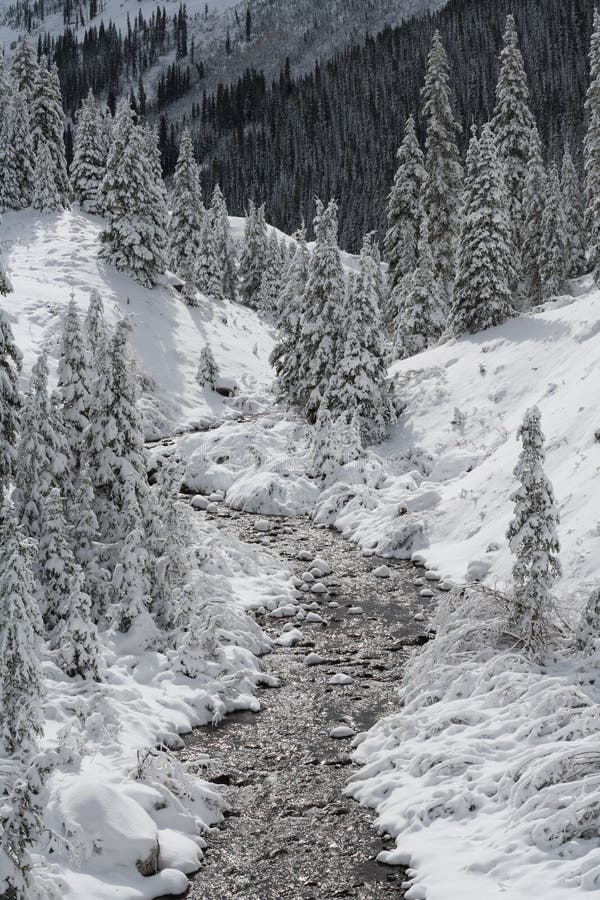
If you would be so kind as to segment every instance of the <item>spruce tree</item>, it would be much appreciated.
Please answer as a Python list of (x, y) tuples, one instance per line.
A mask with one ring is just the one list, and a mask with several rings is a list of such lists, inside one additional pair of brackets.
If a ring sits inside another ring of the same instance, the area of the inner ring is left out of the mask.
[(216, 248), (220, 270), (223, 274), (223, 292), (225, 297), (234, 302), (237, 297), (237, 256), (235, 244), (232, 237), (227, 208), (224, 197), (218, 184), (214, 188), (211, 199), (210, 212), (213, 225)]
[(270, 361), (276, 371), (280, 390), (290, 404), (294, 405), (299, 385), (298, 378), (300, 366), (302, 314), (302, 300), (308, 277), (310, 255), (308, 249), (305, 229), (303, 228), (294, 235), (296, 249), (279, 299), (277, 319), (278, 329), (278, 339), (270, 357)]
[(417, 249), (420, 225), (422, 218), (422, 199), (427, 176), (424, 165), (425, 161), (416, 133), (414, 117), (410, 116), (406, 123), (404, 139), (397, 153), (398, 165), (391, 192), (388, 199), (387, 230), (385, 237), (385, 253), (389, 268), (390, 290), (396, 289), (404, 277), (415, 269), (417, 262)]
[(450, 293), (454, 277), (455, 259), (460, 223), (460, 194), (462, 186), (463, 173), (457, 141), (460, 128), (453, 115), (450, 100), (448, 59), (439, 34), (436, 30), (428, 60), (427, 74), (423, 93), (424, 101), (423, 114), (426, 124), (426, 167), (427, 177), (423, 192), (423, 205), (429, 221), (429, 234), (436, 274), (446, 291)]
[(99, 258), (120, 271), (128, 272), (142, 285), (153, 288), (165, 267), (164, 242), (164, 231), (157, 222), (157, 217), (151, 210), (159, 195), (158, 187), (153, 182), (153, 173), (149, 169), (146, 143), (142, 132), (133, 122), (133, 114), (127, 101), (121, 101), (118, 108), (114, 136), (107, 162), (107, 169), (101, 189), (106, 225), (100, 236)]
[(83, 433), (89, 422), (88, 418), (90, 403), (90, 364), (81, 329), (77, 307), (72, 296), (65, 317), (63, 328), (61, 354), (58, 364), (58, 389), (62, 405), (62, 417), (72, 465), (78, 469), (83, 442)]
[(65, 207), (55, 177), (55, 170), (49, 146), (44, 137), (39, 137), (37, 144), (37, 152), (33, 178), (32, 201), (33, 208), (43, 213), (50, 213), (59, 212)]
[[(336, 478), (339, 468), (358, 459), (362, 456), (360, 428), (356, 409), (350, 409), (335, 413), (329, 408), (333, 393), (329, 390), (323, 397), (318, 409), (312, 433), (312, 475), (325, 483)], [(335, 399), (335, 404), (339, 411), (339, 403)]]
[(541, 228), (542, 236), (539, 261), (539, 267), (542, 299), (547, 300), (554, 298), (562, 289), (566, 275), (567, 261), (567, 238), (565, 218), (562, 207), (562, 200), (560, 183), (557, 168), (552, 166), (548, 175), (546, 187), (545, 202)]
[(64, 616), (60, 622), (57, 643), (59, 650), (60, 666), (69, 677), (79, 676), (99, 681), (101, 664), (101, 647), (96, 626), (92, 620), (92, 604), (90, 596), (84, 591), (84, 574), (79, 566), (75, 566), (69, 585), (69, 592), (66, 600)]
[(577, 278), (585, 273), (585, 242), (583, 197), (578, 174), (568, 144), (566, 144), (563, 156), (561, 171), (561, 202), (565, 225), (567, 267), (566, 268), (566, 276), (570, 278)]
[(173, 629), (177, 618), (178, 606), (186, 570), (185, 550), (187, 542), (187, 530), (189, 526), (188, 507), (177, 500), (182, 478), (182, 471), (180, 461), (171, 459), (162, 468), (155, 486), (150, 490), (145, 519), (146, 546), (149, 554), (149, 566), (151, 605), (151, 613), (156, 626), (162, 630)]
[(38, 160), (45, 143), (49, 158), (50, 172), (47, 176), (47, 182), (54, 183), (59, 208), (69, 208), (70, 186), (67, 171), (64, 141), (64, 116), (57, 69), (54, 63), (50, 69), (44, 57), (37, 70), (31, 98), (31, 121), (34, 146)]
[(140, 529), (134, 529), (125, 536), (119, 555), (119, 560), (115, 568), (112, 585), (113, 593), (113, 624), (118, 632), (125, 633), (133, 630), (140, 639), (140, 649), (153, 643), (158, 637), (158, 630), (148, 609), (151, 604), (148, 574), (148, 554), (144, 546), (143, 534)]
[(265, 316), (276, 317), (279, 300), (284, 273), (280, 248), (276, 233), (272, 231), (267, 240), (264, 258), (264, 265), (258, 297), (257, 307)]
[(106, 131), (101, 111), (97, 105), (91, 87), (86, 98), (83, 102), (78, 115), (78, 124), (75, 141), (73, 161), (71, 165), (71, 181), (74, 198), (78, 201), (83, 211), (92, 214), (102, 214), (102, 206), (100, 190), (106, 170), (108, 151)]
[(496, 103), (491, 123), (496, 143), (500, 163), (504, 165), (507, 190), (510, 221), (513, 226), (515, 251), (519, 251), (523, 218), (523, 193), (530, 151), (531, 132), (535, 125), (533, 116), (529, 106), (529, 89), (514, 18), (510, 14), (507, 18), (504, 36), (504, 46), (500, 56), (500, 70), (496, 91)]
[(526, 305), (535, 306), (542, 302), (542, 291), (539, 266), (543, 240), (542, 223), (546, 197), (547, 178), (541, 155), (541, 146), (538, 131), (534, 129), (531, 135), (529, 158), (523, 193), (523, 206), (524, 222), (522, 232), (522, 273)]
[(515, 505), (514, 515), (507, 532), (510, 548), (515, 557), (513, 569), (514, 591), (512, 599), (512, 625), (528, 650), (543, 647), (546, 641), (551, 603), (551, 593), (555, 580), (562, 574), (559, 557), (560, 547), (557, 531), (559, 515), (555, 505), (553, 489), (543, 469), (545, 455), (540, 413), (538, 407), (532, 407), (525, 414), (517, 435), (522, 443), (522, 450), (514, 473), (521, 486), (510, 496)]
[(71, 591), (72, 580), (76, 570), (76, 566), (69, 539), (62, 498), (57, 488), (52, 488), (44, 498), (41, 525), (39, 534), (38, 575), (42, 613), (45, 626), (51, 637), (51, 644), (56, 647), (60, 643), (58, 626), (68, 617), (68, 601)]
[(499, 162), (490, 124), (483, 126), (480, 140), (473, 132), (467, 158), (467, 172), (463, 202), (462, 220), (457, 263), (457, 272), (449, 324), (452, 333), (457, 336), (470, 332), (476, 332), (500, 324), (513, 312), (510, 285), (514, 278), (512, 263), (513, 242), (502, 166)]
[(0, 543), (0, 735), (4, 754), (17, 754), (26, 759), (35, 749), (38, 737), (42, 730), (42, 680), (40, 666), (42, 624), (34, 590), (33, 566), (35, 555), (35, 543), (25, 537), (18, 525), (10, 505), (2, 509), (2, 539)]
[(335, 386), (330, 386), (330, 392), (335, 392), (335, 403), (339, 410), (355, 415), (361, 440), (364, 445), (381, 441), (385, 435), (387, 427), (394, 418), (394, 405), (385, 362), (386, 350), (383, 337), (384, 331), (377, 289), (377, 264), (375, 260), (372, 236), (368, 235), (364, 241), (360, 257), (360, 271), (348, 293), (345, 321), (345, 338), (342, 354), (334, 378)]
[(446, 313), (442, 289), (434, 274), (433, 259), (429, 242), (427, 217), (423, 216), (420, 227), (417, 268), (402, 281), (393, 296), (394, 305), (398, 308), (395, 338), (395, 349), (401, 359), (416, 355), (432, 345), (441, 334), (445, 323)]
[(1, 197), (3, 209), (22, 210), (32, 203), (35, 160), (29, 113), (27, 101), (22, 93), (15, 91), (11, 93), (0, 135), (2, 160), (1, 165), (2, 182)]
[(22, 356), (15, 344), (11, 326), (6, 312), (0, 308), (0, 508), (4, 503), (5, 497), (15, 473), (17, 458), (17, 445), (21, 407), (22, 403), (18, 384), (18, 380), (22, 365)]
[(585, 103), (588, 125), (584, 143), (585, 199), (586, 203), (585, 214), (585, 225), (587, 236), (587, 265), (593, 272), (595, 282), (600, 281), (600, 9), (594, 11), (594, 24), (590, 48), (590, 80)]
[(197, 260), (200, 251), (202, 227), (205, 213), (202, 197), (199, 168), (194, 158), (193, 149), (189, 129), (185, 128), (182, 135), (174, 178), (174, 188), (172, 196), (172, 213), (169, 226), (169, 263), (173, 271), (179, 274), (186, 283), (185, 297), (187, 301), (195, 299), (196, 289), (195, 285)]
[(208, 212), (204, 217), (201, 231), (199, 252), (197, 260), (196, 277), (196, 282), (201, 293), (211, 300), (221, 301), (224, 297), (223, 292), (224, 273), (221, 268), (212, 216)]
[(267, 238), (267, 231), (264, 213), (264, 204), (257, 209), (251, 200), (248, 205), (248, 210), (245, 227), (243, 244), (239, 262), (240, 296), (243, 303), (252, 308), (257, 308), (260, 288), (264, 268)]
[(23, 35), (20, 39), (14, 54), (11, 68), (11, 72), (15, 88), (22, 93), (28, 98), (32, 95), (38, 69), (38, 64), (35, 52), (30, 43), (27, 35)]
[(160, 262), (161, 272), (164, 272), (167, 266), (168, 240), (168, 226), (169, 218), (167, 204), (167, 194), (162, 172), (161, 152), (159, 142), (158, 129), (156, 127), (142, 129), (149, 181), (149, 194), (147, 201), (146, 218), (154, 226), (153, 243), (156, 255), (160, 255)]
[(99, 526), (94, 510), (94, 490), (87, 466), (83, 466), (79, 471), (74, 490), (73, 503), (68, 505), (67, 510), (69, 522), (69, 535), (75, 561), (83, 573), (83, 589), (91, 598), (91, 621), (97, 625), (102, 621), (107, 611), (108, 597), (108, 583), (109, 573), (99, 563)]
[(92, 369), (91, 377), (95, 379), (105, 374), (108, 367), (107, 364), (108, 342), (103, 303), (101, 296), (95, 288), (90, 294), (89, 304), (85, 319), (84, 328)]
[(315, 247), (310, 257), (308, 278), (302, 300), (302, 320), (298, 346), (299, 354), (298, 389), (294, 400), (312, 425), (315, 421), (320, 402), (327, 390), (332, 377), (336, 372), (344, 350), (345, 320), (345, 281), (337, 239), (337, 203), (332, 200), (326, 208), (318, 200), (314, 226), (316, 240)]
[(196, 380), (200, 386), (214, 390), (220, 373), (211, 348), (209, 344), (205, 344), (200, 351), (198, 368), (196, 375)]

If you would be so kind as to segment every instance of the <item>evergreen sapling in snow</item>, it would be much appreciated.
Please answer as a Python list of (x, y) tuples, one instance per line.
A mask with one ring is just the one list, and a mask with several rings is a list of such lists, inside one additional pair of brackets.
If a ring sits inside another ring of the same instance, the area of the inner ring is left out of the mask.
[(194, 158), (193, 149), (189, 129), (185, 128), (183, 132), (179, 149), (179, 154), (174, 176), (174, 188), (172, 198), (172, 213), (169, 225), (169, 262), (174, 272), (178, 273), (185, 282), (184, 295), (189, 305), (194, 305), (197, 261), (200, 252), (202, 227), (205, 213), (202, 197), (199, 168)]
[(220, 372), (211, 348), (209, 344), (205, 344), (200, 352), (199, 359), (199, 363), (196, 375), (196, 381), (203, 387), (207, 387), (212, 390), (215, 389)]
[(213, 190), (210, 207), (210, 214), (212, 222), (217, 255), (219, 262), (219, 269), (223, 277), (223, 292), (225, 297), (234, 302), (237, 297), (237, 254), (231, 231), (226, 203), (218, 183)]
[(78, 126), (75, 139), (73, 160), (71, 166), (71, 182), (74, 196), (84, 211), (93, 214), (102, 214), (102, 206), (100, 190), (106, 170), (108, 151), (107, 136), (102, 114), (97, 105), (91, 87), (87, 97), (83, 102), (78, 115)]
[(83, 339), (77, 308), (73, 296), (68, 306), (63, 328), (61, 355), (58, 364), (58, 389), (62, 404), (62, 418), (72, 465), (78, 469), (82, 449), (84, 429), (90, 424), (88, 419), (90, 403), (90, 378), (89, 357)]
[(566, 224), (562, 206), (561, 188), (558, 173), (556, 167), (552, 166), (548, 175), (546, 183), (545, 203), (541, 226), (542, 235), (539, 260), (539, 268), (542, 298), (546, 300), (554, 298), (562, 289), (566, 275), (567, 261), (567, 239)]
[(585, 245), (583, 197), (579, 178), (568, 143), (565, 147), (562, 163), (560, 183), (561, 191), (561, 205), (565, 223), (566, 253), (566, 277), (571, 278), (577, 278), (585, 273)]

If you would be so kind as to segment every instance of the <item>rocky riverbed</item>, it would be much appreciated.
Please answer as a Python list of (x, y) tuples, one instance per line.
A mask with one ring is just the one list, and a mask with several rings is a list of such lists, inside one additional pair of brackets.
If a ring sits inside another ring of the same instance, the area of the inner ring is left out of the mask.
[(328, 898), (403, 897), (404, 870), (376, 863), (378, 852), (392, 844), (372, 828), (372, 812), (363, 809), (343, 794), (353, 767), (350, 755), (352, 738), (398, 706), (397, 692), (409, 654), (427, 638), (427, 614), (438, 588), (421, 581), (418, 570), (408, 563), (367, 557), (332, 530), (315, 527), (307, 518), (268, 519), (268, 524), (256, 516), (238, 513), (219, 505), (210, 516), (215, 524), (245, 541), (260, 544), (287, 563), (301, 593), (299, 616), (278, 618), (259, 611), (255, 617), (270, 635), (292, 646), (277, 645), (264, 660), (265, 669), (278, 679), (280, 687), (261, 690), (261, 712), (231, 714), (221, 726), (195, 729), (187, 738), (181, 758), (192, 759), (200, 752), (211, 755), (207, 778), (221, 785), (229, 807), (224, 826), (211, 832), (202, 868), (193, 879), (188, 897), (198, 900), (324, 900)]

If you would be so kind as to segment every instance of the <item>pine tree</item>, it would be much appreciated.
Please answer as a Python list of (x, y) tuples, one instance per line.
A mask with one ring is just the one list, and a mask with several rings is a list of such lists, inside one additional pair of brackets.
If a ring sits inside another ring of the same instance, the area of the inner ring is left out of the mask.
[(364, 241), (360, 257), (360, 272), (355, 280), (346, 305), (345, 340), (342, 354), (334, 379), (335, 385), (330, 388), (330, 409), (332, 400), (331, 395), (335, 391), (335, 404), (334, 411), (347, 412), (356, 416), (360, 437), (363, 444), (377, 443), (384, 438), (388, 424), (394, 419), (394, 406), (385, 362), (386, 352), (383, 337), (383, 322), (377, 294), (377, 265), (374, 258), (372, 236), (368, 235)]
[(449, 324), (452, 333), (457, 336), (469, 332), (473, 333), (500, 324), (513, 313), (510, 285), (515, 275), (512, 266), (512, 234), (507, 211), (508, 204), (502, 168), (498, 160), (493, 135), (489, 125), (484, 125), (479, 140), (474, 132), (471, 140), (467, 160), (467, 174), (463, 202), (463, 210), (457, 264), (457, 272)]
[(245, 226), (243, 245), (239, 263), (240, 291), (241, 300), (246, 305), (252, 308), (257, 308), (262, 275), (264, 268), (267, 238), (267, 231), (264, 213), (264, 204), (257, 209), (251, 200), (248, 205), (248, 211)]
[(586, 97), (585, 106), (588, 119), (588, 127), (584, 142), (585, 198), (586, 202), (585, 215), (585, 226), (588, 240), (586, 261), (589, 268), (593, 270), (594, 281), (600, 281), (600, 9), (594, 11), (594, 25), (590, 48), (590, 82)]
[(73, 296), (71, 298), (64, 321), (62, 340), (61, 356), (58, 363), (58, 389), (62, 404), (62, 416), (72, 464), (78, 469), (83, 442), (83, 433), (89, 422), (88, 418), (90, 403), (90, 365), (87, 350), (84, 344), (77, 308)]
[(21, 405), (22, 405), (18, 384), (18, 380), (22, 365), (22, 356), (14, 342), (12, 329), (6, 312), (0, 308), (0, 505), (4, 504), (5, 496), (14, 477), (17, 459), (17, 445)]
[(583, 198), (579, 179), (568, 144), (566, 144), (563, 156), (561, 172), (561, 204), (564, 217), (566, 238), (566, 255), (567, 265), (566, 274), (568, 278), (577, 278), (585, 273), (585, 243)]
[(415, 269), (417, 262), (417, 247), (422, 216), (422, 199), (427, 175), (424, 165), (424, 157), (416, 134), (414, 117), (410, 116), (406, 123), (404, 140), (397, 154), (398, 164), (392, 189), (388, 199), (387, 230), (385, 237), (385, 252), (389, 267), (390, 290), (396, 289), (404, 277)]
[(43, 512), (39, 536), (38, 572), (43, 618), (47, 631), (52, 634), (51, 641), (54, 646), (59, 646), (59, 626), (68, 615), (68, 600), (73, 577), (76, 570), (76, 566), (69, 539), (61, 495), (57, 488), (52, 488), (44, 499)]
[(185, 127), (182, 136), (174, 179), (174, 189), (172, 197), (172, 213), (169, 226), (169, 263), (174, 272), (178, 273), (186, 282), (186, 300), (195, 298), (196, 290), (195, 284), (197, 259), (200, 252), (202, 227), (205, 213), (202, 197), (199, 168), (194, 158), (193, 149), (189, 129)]
[(220, 265), (212, 216), (208, 212), (204, 217), (200, 240), (200, 247), (197, 261), (196, 280), (200, 292), (210, 299), (218, 301), (223, 300), (223, 288), (224, 274)]
[(33, 181), (33, 195), (32, 204), (33, 208), (43, 213), (59, 212), (64, 208), (59, 190), (56, 183), (53, 163), (48, 145), (44, 138), (39, 138)]
[(282, 281), (284, 276), (282, 258), (279, 244), (276, 233), (272, 231), (268, 238), (264, 259), (264, 265), (258, 297), (257, 307), (265, 316), (276, 317)]
[(356, 409), (347, 410), (334, 414), (330, 408), (331, 391), (324, 395), (318, 409), (312, 435), (312, 474), (325, 483), (335, 479), (340, 467), (359, 459), (362, 455), (360, 428)]
[(88, 309), (85, 320), (84, 328), (93, 371), (92, 378), (96, 379), (104, 374), (107, 369), (108, 340), (104, 315), (104, 308), (102, 298), (98, 291), (95, 289), (91, 291)]
[(101, 664), (101, 647), (96, 626), (93, 623), (91, 613), (92, 604), (90, 596), (84, 591), (84, 576), (80, 566), (75, 566), (69, 585), (69, 592), (66, 600), (64, 617), (60, 623), (57, 641), (61, 668), (70, 677), (80, 676), (85, 679), (101, 680), (100, 672)]
[(209, 344), (205, 344), (200, 351), (199, 359), (199, 363), (196, 375), (196, 379), (200, 386), (209, 388), (214, 391), (220, 373), (219, 369)]
[(557, 532), (559, 517), (555, 504), (552, 486), (543, 470), (545, 454), (540, 412), (536, 406), (526, 411), (517, 435), (522, 443), (522, 450), (514, 473), (521, 486), (510, 496), (515, 504), (514, 515), (507, 532), (510, 548), (515, 557), (513, 569), (514, 589), (512, 616), (512, 625), (528, 650), (545, 645), (553, 584), (561, 574), (559, 556), (560, 548)]
[(223, 274), (223, 292), (225, 297), (234, 302), (237, 297), (237, 257), (235, 245), (232, 237), (227, 208), (221, 189), (217, 183), (211, 196), (210, 213), (213, 224), (219, 267)]
[(419, 232), (418, 259), (416, 269), (402, 281), (393, 296), (393, 303), (398, 310), (395, 340), (395, 347), (401, 359), (416, 355), (432, 345), (441, 334), (445, 323), (445, 308), (442, 289), (434, 274), (434, 265), (429, 242), (427, 217), (423, 216)]
[(40, 537), (43, 515), (43, 505), (48, 494), (53, 487), (64, 486), (67, 477), (69, 460), (56, 427), (55, 417), (48, 391), (48, 369), (46, 353), (42, 353), (33, 367), (29, 391), (26, 396), (23, 410), (14, 479), (14, 489), (12, 497), (18, 521), (24, 528), (27, 536), (35, 538)]
[(185, 548), (187, 541), (186, 531), (189, 526), (188, 507), (177, 500), (182, 478), (182, 470), (179, 461), (170, 459), (163, 467), (156, 484), (150, 491), (145, 525), (146, 545), (149, 555), (149, 566), (151, 601), (151, 613), (155, 623), (162, 630), (172, 630), (176, 621), (179, 600), (186, 572)]
[(80, 469), (75, 485), (73, 503), (68, 506), (69, 528), (70, 541), (76, 563), (83, 572), (83, 589), (91, 600), (91, 621), (97, 625), (106, 615), (108, 600), (108, 583), (109, 573), (99, 564), (99, 526), (94, 510), (94, 492), (92, 482), (87, 467), (85, 466)]
[(523, 218), (523, 193), (527, 170), (530, 150), (531, 133), (535, 126), (534, 119), (529, 106), (529, 89), (518, 38), (514, 16), (508, 15), (506, 22), (506, 29), (504, 35), (504, 46), (500, 56), (500, 70), (496, 91), (496, 103), (491, 123), (496, 143), (500, 163), (504, 165), (507, 190), (510, 221), (513, 228), (515, 249), (519, 251)]
[[(39, 160), (40, 155), (47, 152), (49, 157), (49, 171), (46, 176), (46, 182), (54, 184), (59, 208), (69, 208), (70, 187), (67, 171), (64, 141), (64, 116), (57, 69), (54, 65), (49, 69), (44, 58), (37, 70), (31, 98), (31, 120), (34, 148)], [(36, 173), (39, 177), (38, 169), (36, 165)], [(47, 151), (43, 149), (45, 143)]]
[(38, 64), (35, 52), (30, 43), (26, 34), (19, 41), (12, 61), (11, 72), (15, 87), (19, 91), (29, 98), (33, 92), (38, 68)]
[(35, 757), (29, 766), (17, 760), (5, 765), (6, 773), (0, 796), (0, 896), (7, 900), (49, 900), (49, 894), (36, 876), (31, 849), (40, 839), (42, 832), (42, 811), (40, 799), (41, 787), (40, 768)]
[(168, 240), (168, 224), (169, 220), (166, 187), (162, 175), (161, 152), (159, 142), (158, 128), (143, 128), (144, 149), (147, 161), (149, 178), (149, 195), (147, 201), (146, 217), (154, 228), (153, 243), (157, 257), (160, 253), (160, 262), (161, 272), (164, 272), (167, 266)]
[(280, 390), (292, 406), (295, 402), (298, 388), (298, 377), (300, 366), (302, 314), (302, 300), (308, 277), (310, 256), (307, 245), (305, 228), (294, 234), (296, 249), (279, 299), (277, 320), (278, 328), (278, 340), (269, 359), (277, 374)]
[(32, 200), (35, 160), (28, 105), (24, 95), (15, 91), (11, 93), (4, 120), (0, 132), (1, 152), (0, 171), (2, 176), (1, 199), (3, 209), (20, 210), (29, 206)]
[(158, 638), (158, 630), (152, 619), (149, 609), (151, 603), (148, 576), (148, 555), (145, 549), (142, 532), (137, 528), (128, 533), (123, 543), (113, 577), (113, 620), (116, 630), (121, 633), (133, 631), (142, 638), (142, 643), (148, 646)]
[(102, 214), (100, 190), (106, 171), (108, 152), (107, 136), (102, 114), (96, 103), (91, 87), (86, 98), (83, 102), (78, 115), (78, 126), (75, 141), (73, 161), (71, 165), (71, 182), (74, 196), (83, 211), (92, 214)]
[(522, 231), (522, 270), (526, 304), (534, 306), (542, 302), (542, 292), (539, 267), (543, 239), (542, 224), (546, 195), (547, 178), (541, 155), (541, 146), (538, 131), (534, 128), (531, 138), (527, 172), (523, 192), (523, 203), (524, 223)]
[(544, 209), (541, 228), (542, 236), (539, 261), (539, 268), (542, 298), (546, 300), (554, 298), (562, 289), (566, 275), (567, 258), (566, 253), (567, 242), (566, 225), (562, 205), (562, 198), (559, 177), (556, 167), (552, 165), (547, 180)]
[(435, 266), (435, 274), (449, 294), (453, 280), (456, 250), (460, 221), (460, 194), (463, 178), (463, 174), (457, 142), (460, 127), (453, 117), (450, 100), (448, 59), (437, 30), (428, 59), (428, 68), (423, 92), (424, 100), (423, 115), (427, 124), (426, 141), (426, 167), (427, 177), (423, 192), (423, 205), (429, 221), (430, 242)]
[(0, 733), (4, 754), (18, 754), (24, 759), (35, 749), (38, 735), (42, 732), (42, 682), (40, 666), (42, 622), (34, 594), (34, 582), (32, 568), (35, 555), (35, 544), (24, 536), (9, 505), (2, 510), (2, 540), (0, 544)]
[(298, 388), (294, 401), (300, 407), (311, 424), (315, 422), (320, 402), (327, 390), (332, 377), (336, 372), (344, 350), (345, 320), (345, 281), (337, 239), (337, 203), (332, 200), (326, 208), (318, 200), (314, 228), (317, 242), (310, 257), (308, 278), (301, 302), (303, 312), (299, 343), (299, 356)]
[(106, 228), (101, 232), (99, 258), (120, 271), (128, 272), (142, 285), (153, 288), (165, 268), (164, 243), (164, 231), (157, 225), (156, 216), (150, 213), (150, 207), (157, 201), (158, 189), (149, 171), (147, 152), (142, 132), (133, 122), (133, 115), (127, 101), (121, 101), (117, 113), (114, 138), (107, 161), (107, 170), (102, 184), (101, 193), (106, 221)]

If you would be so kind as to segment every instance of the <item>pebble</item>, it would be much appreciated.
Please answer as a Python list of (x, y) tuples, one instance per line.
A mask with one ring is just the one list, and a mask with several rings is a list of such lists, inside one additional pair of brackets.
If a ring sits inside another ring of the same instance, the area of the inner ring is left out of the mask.
[(297, 612), (297, 607), (293, 605), (289, 604), (282, 607), (279, 607), (273, 610), (269, 614), (269, 616), (275, 618), (279, 618), (296, 616)]
[(381, 578), (389, 578), (391, 574), (389, 567), (386, 565), (381, 565), (373, 570), (372, 574), (376, 577)]
[(324, 663), (325, 658), (316, 653), (309, 653), (304, 660), (304, 664), (307, 666), (315, 666)]
[(296, 618), (301, 621), (303, 621), (306, 617), (306, 613), (303, 609), (299, 608), (296, 614)]
[(340, 725), (335, 727), (330, 730), (329, 735), (331, 738), (338, 739), (353, 737), (356, 735), (354, 729), (349, 726), (345, 725)]
[(322, 576), (328, 575), (332, 573), (332, 569), (330, 565), (324, 560), (318, 557), (313, 559), (313, 567), (319, 570)]
[(414, 615), (414, 621), (418, 621), (420, 622), (425, 621), (425, 616), (424, 614), (419, 612)]
[(441, 576), (439, 572), (430, 570), (425, 573), (425, 579), (428, 581), (441, 581)]
[(254, 522), (253, 526), (254, 530), (261, 532), (269, 532), (271, 529), (271, 524), (268, 520), (264, 519), (259, 519)]
[(197, 495), (192, 498), (191, 504), (192, 508), (199, 510), (206, 510), (209, 504), (209, 500), (205, 497), (201, 495)]
[(336, 673), (328, 679), (327, 684), (332, 685), (349, 685), (353, 683), (354, 679), (350, 675), (343, 673)]
[(303, 583), (301, 579), (300, 578), (296, 576), (292, 576), (290, 579), (290, 583), (291, 583), (293, 587), (297, 588), (301, 587)]
[(430, 589), (428, 588), (424, 588), (419, 591), (419, 596), (425, 598), (430, 598), (434, 596), (434, 592)]
[(217, 489), (209, 495), (209, 499), (212, 501), (220, 502), (224, 500), (225, 496), (225, 492), (221, 489)]
[(310, 589), (312, 593), (317, 594), (327, 594), (327, 588), (322, 582), (318, 582), (313, 584)]
[(349, 608), (348, 609), (348, 613), (352, 615), (361, 615), (365, 612), (361, 606), (354, 606)]
[(315, 579), (313, 575), (309, 572), (304, 572), (301, 577), (304, 583), (309, 584), (315, 583)]
[(414, 585), (417, 586), (421, 586), (425, 583), (423, 578), (416, 578), (414, 581)]
[(298, 560), (311, 562), (314, 558), (314, 554), (306, 550), (302, 550), (297, 553), (296, 558)]
[(317, 614), (313, 612), (309, 612), (306, 617), (306, 623), (323, 623), (324, 619)]
[(439, 591), (440, 590), (446, 592), (451, 591), (455, 586), (452, 582), (448, 581), (443, 581), (438, 584)]
[(331, 601), (328, 603), (328, 607), (334, 609), (340, 608), (339, 607), (339, 603), (338, 603), (335, 601)]
[(274, 640), (275, 644), (285, 647), (290, 647), (303, 639), (303, 633), (298, 629), (292, 628), (292, 630), (286, 631), (279, 637)]
[(218, 513), (218, 506), (216, 502), (211, 502), (207, 505), (206, 509), (206, 513), (214, 514)]

